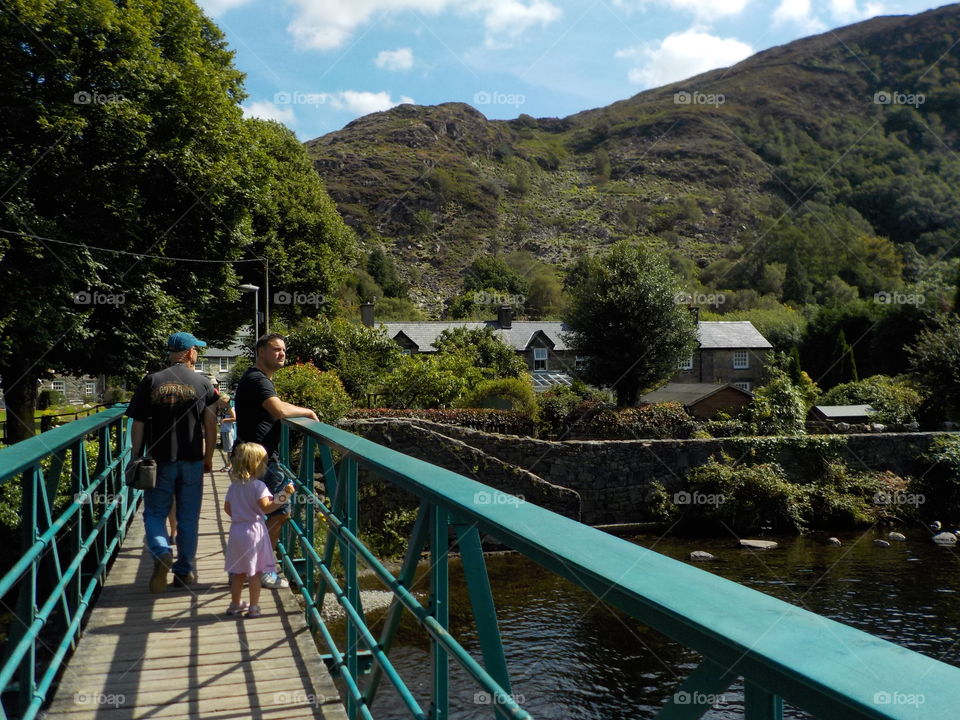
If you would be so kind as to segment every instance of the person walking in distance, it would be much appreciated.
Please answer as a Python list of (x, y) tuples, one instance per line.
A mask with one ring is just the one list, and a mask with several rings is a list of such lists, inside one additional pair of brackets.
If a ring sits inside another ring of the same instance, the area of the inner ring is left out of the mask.
[[(264, 447), (253, 442), (237, 445), (230, 474), (232, 483), (226, 494), (223, 511), (232, 519), (225, 554), (225, 568), (230, 575), (231, 602), (226, 611), (227, 615), (239, 615), (245, 612), (248, 619), (262, 616), (259, 601), (262, 573), (275, 572), (276, 567), (273, 550), (263, 516), (282, 507), (294, 490), (292, 483), (286, 486), (282, 495), (274, 498), (261, 479), (265, 474), (268, 456)], [(241, 600), (243, 585), (249, 577), (249, 605)]]
[[(184, 587), (196, 582), (195, 561), (202, 494), (203, 473), (211, 471), (216, 443), (216, 394), (208, 378), (193, 369), (200, 348), (207, 345), (188, 332), (176, 332), (168, 338), (167, 347), (170, 367), (148, 374), (139, 383), (125, 413), (132, 418), (132, 457), (139, 457), (142, 449), (157, 462), (156, 487), (144, 491), (144, 523), (147, 546), (155, 562), (149, 585), (150, 592), (158, 593), (167, 590), (167, 574), (172, 568), (174, 575), (173, 585)], [(177, 558), (174, 564), (166, 523), (174, 499), (176, 503), (176, 536)]]
[(217, 414), (220, 429), (221, 447), (222, 452), (226, 460), (226, 464), (221, 470), (228, 471), (231, 469), (230, 460), (233, 444), (235, 431), (236, 417), (235, 411), (231, 403), (230, 395), (225, 394), (220, 394), (217, 406)]
[[(238, 443), (258, 443), (263, 445), (268, 455), (267, 470), (263, 481), (272, 495), (277, 496), (288, 483), (279, 465), (279, 452), (281, 419), (286, 418), (302, 417), (318, 421), (318, 417), (313, 410), (293, 405), (280, 399), (276, 392), (272, 379), (273, 375), (285, 365), (286, 349), (284, 337), (277, 334), (267, 334), (258, 339), (255, 348), (255, 363), (244, 374), (238, 384), (234, 397)], [(266, 522), (272, 546), (275, 548), (282, 527), (290, 518), (290, 504), (284, 506), (268, 514)], [(275, 572), (265, 572), (262, 577), (262, 586), (271, 589), (288, 587), (288, 583)]]

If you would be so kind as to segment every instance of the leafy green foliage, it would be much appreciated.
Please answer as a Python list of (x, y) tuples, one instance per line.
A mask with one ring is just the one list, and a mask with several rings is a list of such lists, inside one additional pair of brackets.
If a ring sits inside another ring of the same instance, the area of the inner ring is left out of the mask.
[(804, 395), (798, 387), (794, 385), (787, 374), (775, 366), (768, 366), (766, 383), (755, 390), (753, 399), (747, 411), (754, 432), (769, 435), (790, 435), (802, 433), (804, 429), (807, 408), (805, 402)]
[(517, 412), (483, 408), (457, 409), (414, 409), (379, 408), (375, 409), (355, 409), (350, 411), (348, 418), (364, 419), (371, 418), (417, 418), (443, 424), (455, 425), (493, 433), (529, 436), (533, 434), (533, 424), (529, 418)]
[(526, 371), (526, 363), (514, 350), (500, 339), (489, 325), (482, 328), (472, 328), (458, 327), (444, 330), (433, 343), (439, 354), (460, 354), (467, 358), (471, 364), (489, 378), (520, 378)]
[(922, 459), (929, 464), (929, 470), (911, 484), (910, 492), (922, 494), (925, 500), (923, 508), (932, 513), (940, 512), (960, 506), (960, 438), (954, 435), (942, 435), (934, 438), (928, 451), (924, 454)]
[(904, 381), (900, 381), (883, 375), (875, 375), (861, 381), (837, 385), (825, 394), (821, 400), (821, 404), (832, 405), (870, 404), (877, 413), (872, 418), (881, 423), (903, 423), (913, 418), (921, 406), (923, 399), (919, 392)]
[(39, 394), (37, 400), (37, 409), (42, 411), (54, 406), (65, 404), (65, 395), (61, 392), (49, 389), (44, 389)]
[[(509, 377), (482, 381), (466, 396), (458, 403), (463, 407), (491, 407), (488, 403), (504, 401), (509, 402), (509, 407), (505, 408), (522, 414), (535, 422), (537, 418), (538, 408), (536, 397), (529, 377)], [(492, 405), (492, 407), (501, 407), (498, 405)]]
[(282, 368), (275, 373), (273, 380), (278, 394), (293, 404), (314, 410), (321, 421), (332, 424), (337, 422), (353, 405), (336, 372), (320, 370), (310, 363), (299, 363)]
[(474, 389), (484, 378), (483, 373), (471, 363), (471, 358), (462, 353), (450, 352), (409, 356), (403, 355), (390, 374), (383, 379), (383, 391), (387, 406), (398, 408), (445, 408), (454, 406), (466, 393)]
[(485, 255), (477, 258), (466, 269), (464, 275), (464, 289), (468, 291), (472, 290), (495, 289), (505, 293), (526, 296), (529, 289), (529, 281), (524, 276), (508, 265), (502, 257)]
[(584, 379), (594, 384), (613, 386), (621, 406), (634, 405), (641, 389), (651, 387), (673, 375), (678, 357), (693, 347), (695, 340), (694, 323), (686, 307), (675, 302), (680, 289), (679, 280), (656, 253), (639, 245), (622, 242), (616, 244), (599, 257), (583, 257), (570, 271), (566, 282), (572, 301), (566, 313), (566, 321), (571, 330), (567, 342), (576, 354), (589, 357)]
[(918, 335), (915, 343), (906, 349), (913, 372), (923, 386), (930, 405), (936, 415), (943, 417), (960, 417), (960, 317), (952, 315), (937, 318), (930, 327), (923, 329)]
[(399, 364), (403, 355), (396, 343), (387, 336), (383, 328), (371, 328), (339, 318), (331, 320), (322, 317), (304, 321), (286, 336), (289, 362), (311, 362), (319, 369), (336, 371), (349, 395), (358, 403), (365, 401), (366, 394), (377, 391), (385, 376)]

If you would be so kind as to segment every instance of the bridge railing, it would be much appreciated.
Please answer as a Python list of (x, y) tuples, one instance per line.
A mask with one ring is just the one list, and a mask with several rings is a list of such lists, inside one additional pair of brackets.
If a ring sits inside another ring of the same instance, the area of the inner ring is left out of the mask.
[[(349, 718), (373, 718), (371, 708), (383, 677), (394, 685), (411, 718), (448, 718), (448, 668), (451, 659), (459, 664), (492, 699), (491, 713), (499, 718), (531, 717), (514, 701), (480, 542), (483, 532), (703, 656), (702, 662), (668, 699), (657, 717), (669, 720), (699, 719), (710, 709), (707, 703), (743, 677), (745, 716), (748, 720), (780, 720), (785, 702), (819, 718), (848, 720), (953, 717), (960, 706), (960, 669), (592, 528), (455, 473), (402, 454), (329, 425), (300, 419), (284, 421), (281, 458), (298, 485), (291, 520), (284, 529), (280, 550), (285, 572), (296, 581), (305, 602), (308, 623), (327, 642), (331, 661), (342, 678)], [(418, 497), (420, 509), (403, 564), (396, 577), (358, 540), (358, 472), (360, 467)], [(428, 710), (424, 710), (389, 661), (389, 653), (403, 610), (411, 613), (430, 638), (432, 693)], [(450, 532), (456, 537), (481, 647), (482, 662), (472, 657), (448, 632), (447, 557)], [(395, 596), (378, 638), (366, 624), (358, 580), (358, 562), (368, 566)], [(327, 591), (342, 605), (347, 621), (345, 644), (340, 648), (320, 615)], [(430, 549), (430, 600), (423, 606), (409, 590), (422, 550)], [(297, 438), (299, 460), (296, 474), (290, 469), (290, 436)], [(322, 556), (313, 544), (320, 532), (325, 533)], [(316, 493), (315, 473), (321, 475), (324, 498)], [(364, 661), (373, 660), (370, 676), (362, 677)]]
[(130, 452), (124, 406), (117, 406), (91, 416), (80, 419), (0, 450), (0, 484), (8, 514), (20, 512), (19, 557), (8, 548), (6, 555), (16, 560), (0, 579), (0, 598), (10, 620), (0, 658), (0, 687), (3, 693), (0, 717), (29, 720), (38, 714), (68, 651), (74, 648), (83, 617), (124, 537), (127, 526), (141, 492), (126, 488), (122, 473)]

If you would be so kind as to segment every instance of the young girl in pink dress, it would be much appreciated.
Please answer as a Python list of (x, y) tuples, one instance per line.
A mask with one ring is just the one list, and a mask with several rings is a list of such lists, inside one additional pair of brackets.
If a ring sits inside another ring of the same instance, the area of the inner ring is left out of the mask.
[[(260, 617), (259, 597), (261, 589), (261, 573), (276, 570), (273, 549), (263, 515), (281, 508), (295, 489), (291, 483), (286, 488), (281, 500), (277, 503), (261, 479), (266, 472), (267, 454), (264, 447), (256, 443), (246, 443), (235, 446), (230, 474), (232, 482), (225, 499), (224, 510), (232, 520), (225, 555), (225, 569), (230, 574), (231, 602), (226, 612), (227, 615), (240, 615), (245, 612), (248, 618)], [(243, 585), (248, 578), (250, 603), (241, 602)]]

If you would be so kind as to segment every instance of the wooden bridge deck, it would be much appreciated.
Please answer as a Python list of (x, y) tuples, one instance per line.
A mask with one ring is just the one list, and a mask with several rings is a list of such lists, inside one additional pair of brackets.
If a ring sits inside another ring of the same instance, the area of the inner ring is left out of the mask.
[(291, 590), (261, 591), (262, 618), (246, 620), (225, 616), (230, 596), (222, 561), (229, 521), (222, 511), (223, 498), (229, 483), (226, 473), (206, 474), (197, 559), (199, 582), (188, 589), (169, 588), (165, 594), (150, 594), (147, 588), (153, 564), (144, 547), (142, 516), (137, 513), (77, 649), (63, 673), (57, 693), (45, 717), (67, 720), (148, 720), (165, 718), (218, 720), (346, 719), (339, 695), (323, 663)]

